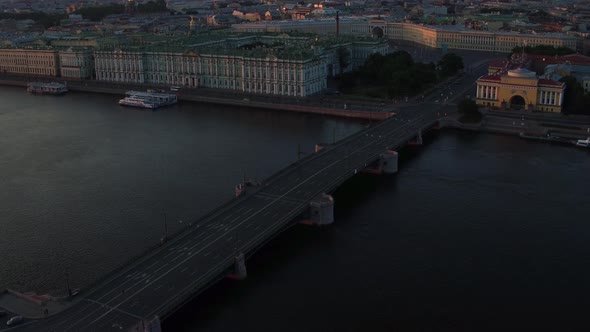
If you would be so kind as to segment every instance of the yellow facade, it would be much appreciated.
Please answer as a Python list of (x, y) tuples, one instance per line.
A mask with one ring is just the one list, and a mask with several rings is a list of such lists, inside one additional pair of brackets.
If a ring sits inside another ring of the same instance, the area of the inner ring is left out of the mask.
[[(380, 19), (367, 19), (360, 18), (341, 18), (339, 31), (342, 34), (371, 35), (396, 40), (402, 40), (412, 42), (434, 48), (459, 49), (509, 53), (515, 47), (525, 44), (529, 46), (546, 45), (557, 47), (566, 47), (576, 50), (581, 40), (573, 36), (560, 33), (554, 33), (522, 34), (514, 32), (486, 31), (468, 29), (461, 26), (432, 26), (399, 22), (391, 22)], [(336, 24), (334, 19), (321, 19), (320, 20), (276, 21), (235, 24), (231, 27), (235, 30), (243, 32), (288, 32), (295, 31), (322, 34), (334, 34), (336, 30)]]
[(52, 76), (54, 77), (59, 75), (59, 61), (58, 52), (54, 50), (42, 50), (20, 49), (0, 49), (0, 72), (14, 74), (22, 74), (44, 76)]
[(476, 104), (496, 108), (517, 110), (551, 112), (557, 113), (561, 112), (565, 87), (564, 83), (546, 79), (539, 79), (534, 72), (529, 71), (525, 69), (514, 69), (500, 75), (487, 75), (480, 78), (477, 81)]

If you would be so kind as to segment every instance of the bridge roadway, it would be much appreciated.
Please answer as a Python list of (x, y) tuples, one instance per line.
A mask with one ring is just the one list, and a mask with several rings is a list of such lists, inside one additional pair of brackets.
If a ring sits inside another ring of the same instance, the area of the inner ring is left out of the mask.
[(68, 309), (44, 319), (28, 321), (19, 326), (2, 330), (5, 326), (0, 327), (0, 331), (144, 331), (142, 324), (158, 316), (162, 319), (232, 270), (236, 252), (250, 254), (287, 227), (307, 210), (310, 201), (322, 193), (329, 193), (364, 167), (379, 158), (379, 154), (388, 149), (396, 150), (415, 136), (419, 129), (427, 127), (436, 122), (440, 114), (453, 111), (456, 107), (451, 103), (473, 89), (475, 79), (486, 71), (482, 63), (476, 70), (460, 79), (460, 85), (454, 85), (455, 93), (446, 106), (432, 101), (447, 87), (436, 88), (423, 102), (410, 105), (399, 111), (397, 116), (384, 121), (340, 141), (319, 153), (315, 153), (280, 171), (267, 180), (256, 190), (215, 210), (163, 245), (111, 274), (77, 296)]
[(224, 208), (195, 223), (186, 231), (166, 243), (160, 248), (143, 257), (89, 289), (80, 293), (69, 308), (46, 319), (27, 322), (16, 329), (24, 331), (90, 331), (135, 330), (144, 319), (151, 319), (156, 316), (164, 317), (232, 270), (236, 252), (250, 254), (308, 210), (310, 201), (322, 193), (329, 193), (366, 166), (379, 158), (379, 154), (388, 149), (395, 149), (415, 137), (418, 130), (436, 123), (438, 116), (435, 110), (405, 110), (396, 117), (377, 124), (347, 138), (324, 150), (306, 157), (270, 178), (253, 192), (235, 200)]

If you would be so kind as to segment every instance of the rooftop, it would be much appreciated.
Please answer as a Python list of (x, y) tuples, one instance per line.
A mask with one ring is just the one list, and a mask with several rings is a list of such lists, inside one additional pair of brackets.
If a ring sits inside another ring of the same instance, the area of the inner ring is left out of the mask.
[(222, 33), (211, 33), (177, 37), (151, 35), (147, 36), (137, 35), (117, 38), (102, 42), (98, 50), (109, 51), (117, 49), (130, 52), (161, 52), (184, 53), (191, 52), (195, 54), (211, 54), (233, 56), (239, 56), (249, 58), (273, 58), (289, 60), (306, 60), (318, 55), (322, 49), (327, 49), (343, 44), (359, 42), (384, 43), (383, 41), (367, 37), (358, 37), (347, 35), (336, 37), (318, 36), (314, 34), (296, 33), (268, 33), (262, 34), (226, 32)]

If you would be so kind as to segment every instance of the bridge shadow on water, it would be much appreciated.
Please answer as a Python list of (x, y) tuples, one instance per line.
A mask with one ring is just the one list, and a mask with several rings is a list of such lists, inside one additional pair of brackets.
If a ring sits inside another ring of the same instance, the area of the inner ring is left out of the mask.
[[(256, 306), (265, 307), (258, 302), (258, 292), (268, 292), (279, 285), (281, 281), (273, 282), (273, 279), (289, 278), (294, 265), (310, 266), (309, 279), (301, 280), (301, 287), (305, 287), (321, 276), (314, 275), (313, 263), (307, 263), (314, 260), (315, 253), (332, 249), (342, 239), (338, 237), (338, 228), (350, 226), (358, 229), (360, 237), (368, 236), (363, 230), (369, 227), (366, 220), (351, 220), (343, 217), (361, 208), (376, 197), (376, 193), (385, 190), (395, 190), (398, 175), (379, 175), (360, 173), (345, 182), (332, 194), (335, 201), (335, 221), (333, 225), (322, 227), (296, 225), (286, 230), (270, 241), (247, 260), (248, 277), (241, 281), (223, 279), (186, 304), (163, 322), (162, 327), (163, 331), (203, 331), (210, 330), (235, 331), (241, 324), (234, 322), (219, 322), (229, 315), (241, 320), (243, 315), (238, 308), (248, 303), (256, 302)], [(398, 167), (401, 171), (405, 167), (411, 167), (412, 163), (436, 137), (438, 132), (425, 134), (423, 146), (408, 146), (399, 151)], [(300, 331), (295, 328), (288, 329), (284, 326), (279, 326), (275, 331)], [(313, 322), (308, 318), (302, 318), (312, 326)], [(276, 299), (277, 303), (290, 299)], [(356, 225), (345, 225), (350, 222)], [(290, 292), (297, 293), (297, 289)], [(251, 322), (245, 326), (251, 326)]]

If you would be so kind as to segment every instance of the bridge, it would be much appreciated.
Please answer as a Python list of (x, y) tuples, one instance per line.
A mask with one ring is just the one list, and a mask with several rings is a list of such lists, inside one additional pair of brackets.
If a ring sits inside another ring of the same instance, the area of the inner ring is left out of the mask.
[(439, 116), (434, 110), (424, 111), (407, 111), (395, 117), (367, 128), (333, 145), (325, 147), (293, 164), (255, 186), (243, 186), (237, 189), (238, 197), (191, 225), (187, 230), (173, 238), (162, 243), (161, 247), (111, 275), (90, 289), (81, 291), (68, 309), (44, 319), (27, 322), (17, 329), (24, 331), (106, 331), (110, 330), (159, 331), (161, 320), (211, 285), (223, 277), (246, 278), (246, 259), (280, 232), (301, 221), (318, 224), (330, 224), (333, 220), (333, 201), (329, 193), (351, 177), (362, 171), (393, 173), (397, 171), (397, 149), (413, 140), (418, 144), (421, 139), (421, 133), (438, 124)]
[[(333, 199), (329, 194), (344, 182), (359, 172), (393, 173), (397, 171), (397, 150), (409, 143), (421, 144), (422, 133), (438, 125), (440, 116), (456, 107), (427, 101), (406, 107), (394, 117), (373, 125), (332, 145), (316, 148), (316, 152), (301, 159), (262, 182), (251, 186), (243, 184), (235, 189), (237, 197), (190, 225), (185, 231), (165, 241), (156, 249), (113, 272), (72, 299), (69, 307), (44, 319), (27, 321), (14, 329), (20, 331), (104, 331), (115, 330), (134, 331), (160, 331), (160, 321), (223, 277), (246, 278), (246, 259), (279, 233), (298, 223), (329, 224), (333, 222)], [(467, 91), (473, 87), (474, 74), (465, 76), (463, 90)]]

